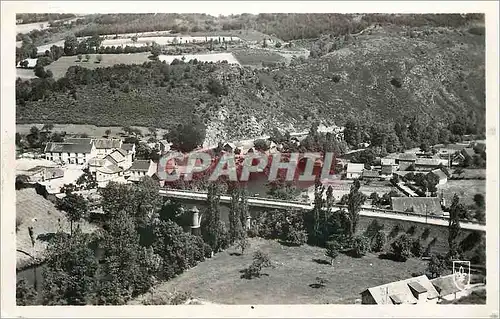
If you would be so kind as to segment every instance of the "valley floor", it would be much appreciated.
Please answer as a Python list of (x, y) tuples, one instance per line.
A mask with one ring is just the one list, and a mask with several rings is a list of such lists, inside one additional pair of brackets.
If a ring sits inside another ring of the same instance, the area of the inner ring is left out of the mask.
[[(340, 254), (332, 266), (324, 255), (325, 249), (306, 245), (298, 247), (287, 247), (274, 241), (257, 238), (250, 238), (251, 249), (240, 257), (236, 249), (230, 248), (203, 262), (170, 281), (159, 284), (155, 290), (155, 295), (167, 295), (174, 292), (189, 292), (195, 298), (219, 304), (353, 304), (360, 297), (360, 293), (367, 288), (411, 277), (413, 273), (424, 272), (427, 262), (417, 259), (411, 259), (403, 263), (378, 258), (374, 253), (361, 258), (355, 258)], [(249, 280), (241, 278), (241, 271), (252, 263), (252, 255), (257, 249), (269, 254), (274, 268), (264, 268), (262, 277)], [(309, 285), (314, 285), (318, 276), (328, 281), (323, 288), (313, 288)], [(130, 304), (140, 304), (152, 295), (145, 294), (131, 301)]]

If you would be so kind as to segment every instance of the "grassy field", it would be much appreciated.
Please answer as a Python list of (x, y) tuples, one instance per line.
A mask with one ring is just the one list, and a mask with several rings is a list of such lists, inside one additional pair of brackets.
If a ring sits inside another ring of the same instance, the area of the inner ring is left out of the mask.
[(285, 60), (282, 56), (276, 53), (269, 51), (265, 50), (253, 49), (236, 49), (232, 52), (241, 65), (258, 66), (262, 66), (262, 63), (281, 62)]
[(460, 201), (466, 205), (473, 204), (473, 196), (478, 193), (485, 195), (486, 193), (486, 180), (450, 180), (445, 184), (438, 187), (438, 192), (443, 191), (443, 195), (447, 202), (447, 205), (451, 204), (452, 199), (455, 193), (460, 197)]
[[(16, 233), (16, 249), (32, 254), (35, 250), (36, 257), (41, 257), (41, 255), (46, 248), (47, 242), (41, 239), (46, 235), (57, 232), (60, 226), (63, 231), (70, 232), (70, 224), (66, 217), (65, 213), (57, 210), (54, 204), (36, 193), (34, 189), (30, 188), (16, 191), (16, 218), (21, 222)], [(18, 267), (30, 262), (31, 258), (23, 253), (17, 251), (17, 265)], [(34, 234), (37, 239), (33, 250), (28, 230), (28, 227), (33, 227)], [(96, 227), (82, 221), (81, 225), (82, 231), (91, 232)]]
[(90, 54), (90, 60), (87, 62), (85, 62), (85, 54), (83, 57), (82, 62), (78, 62), (77, 56), (63, 56), (58, 60), (46, 67), (47, 70), (51, 70), (55, 79), (58, 79), (64, 76), (68, 68), (71, 66), (77, 65), (91, 69), (93, 69), (112, 66), (116, 64), (141, 64), (145, 62), (149, 61), (148, 56), (151, 54), (148, 52), (144, 52), (140, 53), (120, 54), (102, 54), (103, 59), (102, 59), (101, 63), (96, 63), (96, 54)]
[[(202, 263), (170, 281), (159, 284), (154, 294), (163, 294), (175, 291), (191, 292), (194, 298), (224, 304), (331, 304), (335, 303), (352, 304), (360, 297), (360, 293), (367, 288), (410, 277), (412, 273), (424, 271), (426, 267), (426, 261), (411, 259), (404, 263), (381, 259), (371, 254), (361, 258), (353, 258), (342, 254), (338, 256), (333, 266), (324, 263), (324, 249), (309, 246), (293, 247), (284, 246), (274, 241), (252, 238), (250, 251), (242, 256), (233, 255), (237, 250), (229, 249)], [(262, 272), (268, 274), (261, 277), (250, 280), (240, 278), (240, 271), (251, 264), (253, 252), (259, 249), (270, 255), (274, 268), (265, 268)], [(309, 286), (316, 283), (316, 276), (328, 280), (324, 288), (313, 288)], [(132, 301), (131, 304), (140, 304), (148, 295), (146, 294)]]

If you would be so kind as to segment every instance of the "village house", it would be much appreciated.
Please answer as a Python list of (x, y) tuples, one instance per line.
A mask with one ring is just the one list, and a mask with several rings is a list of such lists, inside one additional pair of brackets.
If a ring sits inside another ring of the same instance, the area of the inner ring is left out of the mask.
[(371, 170), (363, 169), (362, 174), (362, 179), (364, 180), (375, 179), (379, 179), (380, 177), (379, 171), (377, 170)]
[(158, 147), (160, 151), (160, 155), (166, 153), (170, 151), (172, 143), (170, 143), (166, 140), (160, 140), (158, 143)]
[(47, 181), (55, 179), (64, 177), (64, 170), (60, 168), (56, 167), (51, 167), (37, 166), (27, 170), (27, 171), (22, 174), (28, 177), (29, 179), (28, 183), (36, 183), (42, 181)]
[(121, 147), (121, 149), (127, 152), (127, 156), (131, 157), (130, 158), (131, 163), (132, 162), (135, 160), (136, 148), (135, 144), (133, 143), (123, 143)]
[(439, 301), (444, 300), (451, 301), (461, 297), (465, 293), (464, 289), (465, 287), (458, 286), (459, 282), (454, 280), (454, 274), (436, 278), (431, 280), (432, 285), (434, 286), (439, 295)]
[(362, 304), (394, 305), (401, 304), (419, 304), (428, 303), (433, 304), (437, 303), (439, 294), (426, 275), (415, 277), (370, 288), (367, 289), (361, 293)]
[(388, 159), (394, 159), (394, 164), (399, 165), (399, 169), (401, 170), (405, 170), (412, 165), (414, 165), (417, 159), (417, 158), (416, 154), (412, 153), (399, 153), (395, 154), (391, 154), (385, 157)]
[(236, 146), (235, 144), (231, 142), (229, 142), (225, 143), (222, 147), (222, 150), (227, 153), (231, 153), (235, 151), (236, 150)]
[(147, 176), (153, 176), (157, 171), (157, 163), (154, 162), (150, 160), (135, 160), (132, 164), (127, 173), (129, 175), (128, 177), (128, 181), (137, 182), (139, 182), (142, 177)]
[(105, 160), (104, 165), (96, 169), (96, 182), (100, 188), (106, 187), (108, 183), (112, 181), (117, 182), (125, 182), (124, 172), (123, 168), (116, 166), (107, 156), (104, 160)]
[(404, 212), (422, 215), (428, 215), (443, 216), (443, 212), (441, 204), (441, 199), (437, 197), (391, 197), (392, 209), (395, 211)]
[(380, 173), (380, 177), (385, 179), (388, 180), (392, 178), (394, 172), (396, 172), (397, 168), (397, 166), (391, 165), (382, 165)]
[(346, 175), (346, 179), (357, 179), (361, 177), (364, 169), (364, 164), (348, 163), (347, 166)]
[(56, 162), (60, 162), (66, 164), (78, 164), (82, 165), (86, 163), (89, 159), (94, 157), (96, 154), (96, 148), (94, 144), (91, 139), (68, 139), (64, 142), (50, 142), (46, 144), (44, 151), (46, 159)]
[(448, 161), (444, 159), (440, 159), (418, 158), (415, 162), (415, 170), (418, 171), (430, 171), (436, 168), (441, 165), (446, 166), (444, 167), (448, 166)]
[(115, 149), (121, 149), (123, 143), (121, 139), (117, 139), (113, 138), (109, 139), (103, 138), (98, 138), (100, 139), (95, 139), (94, 142), (96, 150), (96, 156), (100, 158), (103, 158), (110, 153)]

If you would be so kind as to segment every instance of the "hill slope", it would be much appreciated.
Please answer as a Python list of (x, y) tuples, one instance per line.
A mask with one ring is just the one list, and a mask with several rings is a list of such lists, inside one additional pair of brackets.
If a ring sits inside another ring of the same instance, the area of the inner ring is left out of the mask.
[[(223, 64), (202, 65), (184, 64), (172, 66), (160, 66), (138, 67), (132, 72), (124, 66), (93, 72), (85, 76), (95, 80), (69, 79), (75, 84), (77, 99), (54, 88), (45, 100), (18, 102), (17, 123), (45, 122), (70, 123), (75, 122), (99, 125), (135, 125), (165, 127), (188, 120), (193, 115), (199, 115), (208, 125), (207, 140), (260, 136), (275, 128), (301, 130), (309, 128), (314, 120), (343, 124), (348, 116), (354, 116), (365, 121), (380, 122), (396, 122), (407, 116), (429, 117), (444, 123), (451, 123), (458, 114), (474, 118), (479, 127), (484, 126), (485, 100), (485, 77), (484, 36), (472, 34), (466, 29), (424, 28), (409, 30), (396, 27), (379, 27), (357, 36), (341, 39), (321, 39), (320, 47), (328, 54), (274, 69), (254, 70)], [(222, 94), (209, 94), (209, 79), (217, 79), (222, 85)], [(110, 80), (125, 76), (121, 89), (110, 88)], [(131, 86), (131, 90), (123, 89), (123, 85)]]

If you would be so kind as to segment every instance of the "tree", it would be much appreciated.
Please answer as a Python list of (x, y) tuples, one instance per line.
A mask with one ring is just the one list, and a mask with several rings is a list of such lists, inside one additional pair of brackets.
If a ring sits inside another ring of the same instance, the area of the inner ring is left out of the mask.
[(219, 80), (215, 78), (211, 78), (208, 82), (207, 87), (208, 91), (215, 96), (218, 97), (225, 95), (228, 95), (228, 89), (226, 85), (221, 84)]
[(88, 54), (85, 55), (86, 62), (88, 62), (90, 59), (90, 55)]
[(366, 199), (365, 195), (359, 191), (360, 185), (359, 180), (355, 180), (348, 195), (347, 203), (347, 207), (349, 214), (350, 226), (350, 230), (349, 234), (352, 238), (356, 232), (358, 222), (359, 218), (359, 212)]
[(105, 132), (105, 135), (108, 137), (111, 133), (112, 131), (109, 129), (108, 128)]
[(56, 205), (58, 209), (66, 212), (70, 223), (71, 236), (73, 233), (73, 223), (78, 222), (85, 217), (88, 211), (88, 203), (86, 199), (82, 195), (78, 195), (70, 193), (63, 198), (57, 201)]
[(28, 285), (25, 279), (21, 279), (17, 281), (16, 286), (16, 305), (19, 306), (27, 306), (34, 305), (37, 295), (37, 293), (33, 287)]
[(485, 198), (483, 194), (475, 194), (473, 198), (474, 202), (478, 208), (484, 208), (485, 206)]
[(202, 144), (205, 138), (206, 134), (206, 128), (203, 122), (199, 121), (196, 119), (191, 123), (181, 124), (176, 127), (170, 129), (168, 133), (163, 137), (172, 143), (172, 148), (178, 150), (182, 152), (189, 152), (195, 149)]
[(155, 42), (153, 42), (151, 46), (151, 53), (153, 57), (157, 58), (161, 53), (161, 49), (160, 45)]
[(330, 258), (330, 264), (333, 265), (333, 263), (334, 259), (338, 256), (340, 248), (339, 244), (335, 241), (329, 241), (327, 242), (326, 243), (326, 249), (325, 256)]
[(156, 274), (161, 265), (160, 257), (154, 253), (152, 248), (141, 247), (139, 243), (140, 239), (134, 217), (128, 213), (123, 211), (116, 214), (115, 217), (107, 221), (105, 227), (106, 231), (103, 240), (105, 253), (103, 257), (105, 262), (101, 270), (99, 284), (97, 290), (97, 304), (102, 305), (115, 305), (124, 304), (132, 297), (145, 292), (156, 282)]
[(427, 267), (426, 274), (427, 272), (429, 278), (435, 278), (439, 277), (445, 273), (447, 269), (446, 260), (443, 256), (439, 255), (432, 255), (428, 265)]
[(78, 54), (77, 56), (78, 62), (81, 62), (82, 58), (82, 54)]
[(96, 273), (98, 266), (93, 250), (89, 248), (90, 242), (90, 237), (77, 228), (73, 235), (69, 236), (65, 233), (59, 231), (49, 243), (46, 251), (47, 255), (46, 267), (43, 272), (43, 305), (84, 305), (90, 303), (94, 294)]
[(382, 250), (385, 245), (387, 240), (386, 237), (385, 233), (381, 231), (378, 231), (375, 235), (373, 239), (371, 248), (373, 252), (378, 252), (382, 251)]
[(406, 234), (402, 234), (391, 244), (392, 252), (396, 260), (403, 261), (403, 262), (407, 260), (407, 259), (411, 257), (412, 240), (410, 236)]
[(458, 244), (457, 239), (459, 235), (460, 231), (460, 224), (459, 220), (461, 215), (465, 214), (465, 208), (460, 202), (458, 195), (455, 193), (452, 202), (449, 213), (450, 214), (449, 218), (448, 233), (448, 243), (449, 247), (448, 258), (451, 259), (458, 257)]
[(242, 222), (240, 215), (241, 210), (240, 209), (240, 201), (241, 191), (239, 187), (234, 187), (231, 191), (231, 199), (229, 215), (229, 234), (230, 242), (232, 243), (236, 242), (244, 237), (244, 234)]
[(264, 152), (270, 149), (270, 145), (269, 141), (262, 139), (258, 139), (254, 141), (254, 147), (257, 151)]
[(215, 183), (211, 183), (208, 188), (207, 203), (207, 208), (204, 214), (204, 217), (202, 221), (202, 232), (204, 240), (211, 247), (213, 251), (217, 252), (223, 249), (223, 243), (225, 234), (221, 219), (219, 203), (220, 199), (220, 193), (219, 186)]
[(101, 63), (103, 59), (103, 56), (99, 54), (100, 55), (96, 55), (96, 63)]
[(361, 257), (365, 255), (370, 249), (370, 243), (368, 238), (364, 236), (355, 236), (352, 241), (352, 251), (355, 257)]
[(136, 36), (132, 36), (131, 39), (132, 42), (136, 43), (138, 41), (138, 37)]

